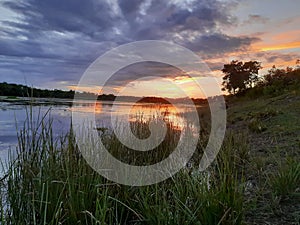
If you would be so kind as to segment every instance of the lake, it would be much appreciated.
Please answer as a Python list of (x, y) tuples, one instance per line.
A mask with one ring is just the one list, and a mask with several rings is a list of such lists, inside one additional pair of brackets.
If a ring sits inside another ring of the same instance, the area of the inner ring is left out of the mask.
[(172, 124), (176, 128), (180, 130), (183, 129), (186, 123), (185, 119), (183, 115), (190, 110), (193, 110), (191, 106), (183, 104), (177, 104), (176, 108), (169, 104), (136, 103), (132, 108), (133, 103), (127, 102), (120, 102), (100, 101), (94, 102), (86, 100), (76, 101), (72, 106), (72, 100), (56, 99), (34, 99), (34, 102), (29, 107), (28, 102), (33, 99), (22, 98), (17, 100), (12, 100), (4, 102), (0, 100), (0, 157), (2, 162), (7, 161), (9, 152), (10, 153), (14, 154), (17, 144), (17, 132), (24, 127), (24, 123), (28, 121), (28, 115), (32, 115), (32, 121), (38, 121), (47, 113), (46, 122), (49, 116), (52, 122), (53, 132), (54, 137), (58, 137), (63, 135), (69, 131), (71, 123), (72, 113), (75, 111), (78, 115), (82, 114), (82, 116), (95, 116), (97, 128), (112, 128), (111, 115), (116, 116), (121, 122), (125, 118), (133, 121), (137, 119), (141, 119), (145, 121), (155, 116), (161, 116)]

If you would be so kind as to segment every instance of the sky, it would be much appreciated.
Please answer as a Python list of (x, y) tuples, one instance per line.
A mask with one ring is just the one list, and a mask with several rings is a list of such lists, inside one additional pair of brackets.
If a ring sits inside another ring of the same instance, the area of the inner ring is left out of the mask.
[[(194, 52), (206, 63), (217, 78), (220, 86), (223, 65), (233, 60), (240, 60), (244, 61), (255, 60), (260, 61), (263, 67), (262, 74), (274, 64), (278, 67), (295, 66), (296, 60), (300, 58), (300, 1), (296, 0), (277, 1), (271, 0), (165, 0), (52, 0), (0, 0), (0, 82), (24, 84), (40, 88), (74, 90), (83, 74), (92, 62), (106, 52), (120, 45), (135, 41), (150, 40), (161, 40), (178, 44)], [(191, 97), (200, 97), (204, 94), (196, 87), (188, 76), (184, 76), (178, 69), (167, 65), (145, 62), (125, 68), (116, 74), (116, 78), (107, 84), (106, 91), (116, 94), (121, 90), (124, 84), (120, 79), (130, 85), (127, 95), (181, 97), (181, 92), (174, 87), (173, 83), (179, 84), (179, 89), (185, 89)], [(152, 74), (159, 76), (159, 78), (141, 79), (145, 76)], [(81, 87), (80, 91), (95, 91), (87, 87)], [(95, 84), (98, 89), (103, 88)], [(200, 82), (203, 77), (199, 76)]]

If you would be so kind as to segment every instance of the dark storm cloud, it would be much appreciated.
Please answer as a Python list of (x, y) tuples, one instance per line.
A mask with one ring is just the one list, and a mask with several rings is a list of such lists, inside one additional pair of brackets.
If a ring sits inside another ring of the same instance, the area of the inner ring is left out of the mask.
[(123, 14), (127, 15), (131, 13), (133, 13), (133, 14), (138, 11), (139, 11), (141, 4), (145, 1), (139, 0), (120, 0), (118, 1), (119, 5), (120, 8), (123, 13)]
[[(89, 64), (106, 51), (115, 46), (137, 40), (156, 39), (176, 42), (196, 52), (209, 55), (233, 51), (245, 48), (258, 39), (254, 37), (232, 37), (222, 33), (220, 28), (233, 26), (237, 23), (236, 18), (231, 15), (233, 5), (215, 0), (187, 1), (135, 0), (98, 1), (94, 0), (83, 1), (79, 0), (23, 0), (7, 0), (0, 3), (5, 7), (17, 13), (19, 17), (14, 20), (0, 21), (3, 25), (0, 29), (0, 54), (4, 57), (3, 62), (14, 56), (14, 64), (10, 69), (16, 74), (24, 74), (23, 68), (27, 68), (25, 76), (31, 77), (30, 68), (32, 68), (32, 74), (40, 77), (40, 82), (51, 77), (53, 81), (62, 80), (72, 80), (74, 84)], [(140, 70), (136, 72), (126, 73), (125, 80), (135, 79), (140, 76)], [(0, 78), (5, 81), (5, 73), (1, 70)], [(5, 71), (9, 70), (9, 64), (6, 64)], [(157, 73), (164, 72), (154, 68)], [(33, 58), (25, 62), (24, 58)], [(148, 69), (144, 74), (149, 74)]]
[(147, 61), (148, 62), (136, 63), (128, 66), (122, 69), (116, 73), (111, 77), (107, 83), (108, 84), (114, 86), (123, 86), (129, 82), (133, 80), (135, 80), (141, 78), (148, 79), (145, 77), (151, 77), (149, 76), (160, 78), (165, 78), (174, 79), (177, 77), (189, 77), (189, 76), (179, 69), (173, 66), (167, 64), (155, 62)]
[[(41, 58), (45, 57), (39, 46), (32, 42), (28, 41), (28, 42), (13, 40), (8, 40), (10, 41), (5, 40), (1, 40), (0, 45), (0, 55), (10, 56), (25, 57), (29, 55), (28, 53), (30, 52), (30, 57), (34, 58), (39, 57), (37, 58)], [(33, 49), (37, 50), (33, 52), (30, 51)], [(51, 57), (49, 54), (48, 57)]]
[(89, 1), (75, 0), (49, 0), (45, 1), (35, 0), (30, 0), (28, 1), (5, 1), (3, 5), (20, 14), (23, 18), (22, 23), (14, 23), (15, 26), (21, 29), (36, 33), (41, 31), (54, 30), (63, 32), (67, 31), (72, 32), (78, 32), (93, 36), (96, 36), (111, 27), (113, 22), (118, 19), (112, 13), (110, 5), (104, 1), (94, 1), (96, 0)]
[(192, 49), (195, 51), (199, 51), (205, 54), (206, 53), (221, 54), (226, 52), (230, 52), (239, 51), (244, 49), (246, 50), (250, 45), (252, 43), (259, 40), (258, 38), (254, 37), (232, 37), (224, 34), (218, 33), (213, 33), (215, 34), (205, 35), (201, 36), (190, 42), (186, 43), (188, 48)]
[(215, 0), (209, 0), (195, 1), (194, 4), (186, 5), (175, 4), (170, 1), (163, 1), (155, 0), (151, 1), (151, 4), (146, 4), (148, 1), (141, 1), (133, 7), (121, 7), (128, 1), (120, 1), (120, 8), (125, 20), (129, 22), (123, 31), (127, 35), (135, 40), (148, 39), (146, 38), (157, 39), (162, 38), (172, 40), (175, 35), (180, 36), (196, 31), (200, 35), (203, 33), (218, 31), (218, 26), (225, 26), (235, 24), (235, 18), (229, 14), (229, 6), (223, 4)]

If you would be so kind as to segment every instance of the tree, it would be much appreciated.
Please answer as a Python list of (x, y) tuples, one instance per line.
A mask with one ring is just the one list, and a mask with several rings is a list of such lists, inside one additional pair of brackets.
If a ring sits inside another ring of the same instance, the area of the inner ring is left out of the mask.
[(223, 70), (222, 68), (222, 72), (226, 75), (223, 78), (223, 84), (222, 82), (223, 87), (222, 90), (226, 90), (230, 93), (237, 94), (235, 93), (241, 92), (247, 89), (248, 88), (255, 86), (254, 85), (258, 80), (258, 72), (262, 67), (261, 68), (261, 63), (256, 61), (249, 61), (244, 63), (241, 61), (234, 60), (229, 64), (225, 64)]
[(296, 82), (299, 80), (299, 69), (295, 69), (291, 67), (287, 67), (286, 69), (278, 69), (274, 64), (273, 66), (264, 77), (264, 84), (267, 85), (274, 85), (283, 87), (283, 86), (291, 83)]
[(275, 82), (281, 80), (283, 80), (286, 76), (286, 70), (284, 69), (279, 69), (275, 67), (277, 66), (273, 65), (271, 69), (269, 69), (267, 74), (264, 76), (265, 82), (267, 85), (271, 85)]

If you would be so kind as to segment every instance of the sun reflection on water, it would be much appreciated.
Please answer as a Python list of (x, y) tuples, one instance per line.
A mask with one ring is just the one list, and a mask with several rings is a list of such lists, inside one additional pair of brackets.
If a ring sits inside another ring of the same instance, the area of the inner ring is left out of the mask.
[(136, 102), (138, 103), (126, 102), (98, 101), (94, 102), (90, 101), (83, 101), (74, 104), (71, 110), (83, 113), (85, 116), (89, 114), (92, 116), (94, 115), (98, 124), (101, 122), (101, 126), (107, 126), (112, 115), (116, 116), (121, 121), (127, 118), (131, 122), (142, 122), (146, 123), (154, 119), (160, 119), (166, 122), (172, 124), (173, 129), (183, 130), (187, 125), (187, 120), (186, 116), (193, 108), (188, 105), (182, 104), (177, 104), (176, 107), (172, 104), (154, 103), (144, 103)]

